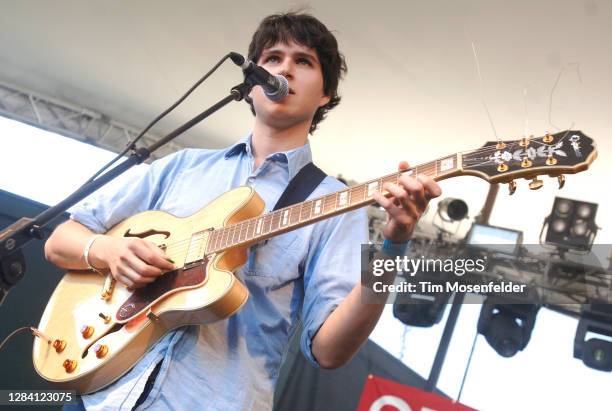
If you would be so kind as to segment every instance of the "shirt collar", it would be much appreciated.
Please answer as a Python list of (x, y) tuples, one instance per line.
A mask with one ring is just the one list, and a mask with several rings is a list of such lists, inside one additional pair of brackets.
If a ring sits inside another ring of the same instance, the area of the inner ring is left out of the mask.
[[(303, 166), (312, 161), (312, 154), (309, 141), (309, 140), (302, 146), (290, 150), (278, 152), (269, 155), (267, 159), (288, 165), (289, 179), (291, 181)], [(225, 160), (245, 152), (252, 158), (251, 141), (251, 136), (250, 134), (228, 148), (224, 156)]]

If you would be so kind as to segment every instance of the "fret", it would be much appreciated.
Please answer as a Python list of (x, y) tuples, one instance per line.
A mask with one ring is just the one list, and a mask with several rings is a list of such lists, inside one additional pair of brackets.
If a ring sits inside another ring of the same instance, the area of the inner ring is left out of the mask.
[(236, 228), (235, 229), (236, 233), (235, 236), (236, 242), (234, 243), (240, 243), (241, 239), (241, 226), (242, 226), (241, 222), (237, 222), (235, 225)]
[(234, 245), (238, 244), (240, 241), (239, 236), (240, 238), (240, 235), (239, 224), (234, 224), (233, 226), (232, 243), (230, 244)]
[(247, 223), (247, 240), (250, 240), (254, 238), (255, 221), (253, 219), (249, 219)]
[(214, 248), (210, 251), (217, 251), (223, 248), (223, 244), (222, 242), (224, 231), (223, 227), (222, 227), (218, 230), (216, 230), (217, 232), (215, 236), (217, 238)]
[(324, 213), (326, 214), (335, 211), (336, 193), (332, 193), (334, 194), (327, 195), (323, 198), (325, 198), (324, 203)]
[(307, 215), (306, 214), (308, 207), (307, 202), (303, 202), (300, 207), (299, 222), (301, 222), (307, 219)]
[(211, 251), (216, 249), (216, 247), (218, 240), (218, 230), (213, 230), (210, 235), (209, 240), (206, 251), (206, 254), (210, 253)]
[(240, 223), (240, 235), (238, 238), (241, 242), (245, 240), (246, 238), (246, 232), (247, 228), (246, 221), (244, 221)]
[(223, 248), (224, 248), (224, 236), (226, 233), (226, 231), (224, 227), (220, 227), (217, 231), (218, 231), (217, 235), (218, 239), (215, 248), (215, 250), (219, 250)]
[(354, 187), (349, 189), (349, 205), (351, 205), (355, 204), (356, 201), (358, 201), (358, 187)]
[(262, 232), (264, 234), (271, 232), (271, 228), (272, 218), (270, 214), (266, 214), (264, 217), (263, 227)]
[(277, 211), (275, 211), (271, 213), (271, 231), (275, 231), (278, 230), (280, 223), (280, 213)]
[(312, 202), (313, 201), (308, 201), (303, 203), (302, 208), (301, 217), (301, 221), (307, 221), (311, 218)]
[(204, 250), (203, 249), (203, 254), (205, 255), (209, 253), (209, 251), (213, 245), (213, 244), (215, 240), (213, 237), (215, 236), (215, 231), (211, 231), (209, 234), (208, 240), (205, 244), (206, 246)]
[(362, 184), (358, 186), (360, 195), (359, 203), (361, 203), (366, 200), (367, 189), (366, 185)]
[(235, 225), (231, 225), (229, 228), (228, 237), (228, 246), (230, 247), (236, 244), (236, 238), (235, 238), (237, 230)]
[[(390, 175), (382, 178), (383, 185), (385, 183), (396, 183), (396, 175)], [(381, 187), (382, 189), (382, 184)]]
[(299, 223), (300, 218), (300, 209), (299, 204), (290, 207), (290, 224), (293, 225)]
[(257, 219), (255, 230), (255, 234), (257, 235), (261, 235), (263, 226), (264, 217), (262, 216)]

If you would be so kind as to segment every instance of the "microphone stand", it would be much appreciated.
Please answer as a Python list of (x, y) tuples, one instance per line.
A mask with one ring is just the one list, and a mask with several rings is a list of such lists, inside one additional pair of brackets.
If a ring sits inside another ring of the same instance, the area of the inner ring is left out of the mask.
[(26, 266), (22, 250), (23, 246), (33, 239), (43, 240), (45, 235), (43, 228), (68, 209), (92, 193), (130, 168), (147, 160), (151, 153), (189, 129), (232, 101), (239, 101), (248, 95), (254, 84), (248, 80), (232, 88), (230, 94), (180, 127), (176, 129), (147, 148), (139, 148), (131, 147), (132, 153), (127, 159), (102, 175), (83, 186), (61, 202), (33, 218), (24, 217), (0, 232), (0, 306), (9, 291), (25, 274)]

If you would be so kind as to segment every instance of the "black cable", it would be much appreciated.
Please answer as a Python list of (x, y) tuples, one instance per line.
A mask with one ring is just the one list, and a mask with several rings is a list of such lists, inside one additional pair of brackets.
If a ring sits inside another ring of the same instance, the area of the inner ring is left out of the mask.
[(209, 71), (200, 79), (181, 97), (173, 104), (158, 116), (137, 136), (127, 144), (126, 148), (113, 159), (105, 165), (82, 185), (83, 186), (94, 180), (129, 151), (135, 149), (135, 144), (159, 121), (173, 110), (180, 104), (204, 81), (213, 73), (217, 70), (219, 66), (229, 58), (236, 54), (231, 52), (226, 55)]

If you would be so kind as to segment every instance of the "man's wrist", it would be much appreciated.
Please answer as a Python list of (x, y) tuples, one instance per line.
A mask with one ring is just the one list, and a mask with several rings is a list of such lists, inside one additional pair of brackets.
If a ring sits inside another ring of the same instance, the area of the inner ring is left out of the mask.
[(411, 241), (396, 243), (388, 239), (385, 239), (381, 248), (382, 253), (388, 256), (394, 256), (405, 255), (407, 251)]

